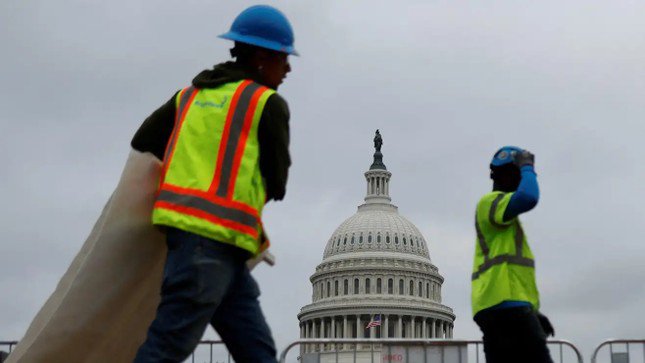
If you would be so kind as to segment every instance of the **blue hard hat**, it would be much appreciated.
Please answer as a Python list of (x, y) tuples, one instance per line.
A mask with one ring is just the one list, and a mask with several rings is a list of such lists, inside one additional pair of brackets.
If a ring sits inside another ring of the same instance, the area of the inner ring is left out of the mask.
[(494, 155), (490, 165), (492, 167), (497, 167), (512, 163), (513, 163), (515, 155), (520, 153), (524, 150), (515, 146), (504, 146), (497, 151)]
[(292, 28), (286, 16), (276, 8), (266, 5), (258, 5), (250, 7), (243, 11), (237, 16), (228, 32), (218, 36), (221, 38), (252, 45), (293, 55), (298, 55), (293, 46), (294, 40), (294, 36)]

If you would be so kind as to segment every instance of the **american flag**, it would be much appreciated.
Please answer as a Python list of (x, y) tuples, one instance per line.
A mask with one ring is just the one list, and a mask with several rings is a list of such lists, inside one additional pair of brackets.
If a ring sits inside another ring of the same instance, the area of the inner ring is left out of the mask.
[(369, 329), (373, 327), (380, 326), (381, 324), (381, 320), (380, 313), (379, 315), (375, 315), (373, 319), (367, 325), (365, 329)]

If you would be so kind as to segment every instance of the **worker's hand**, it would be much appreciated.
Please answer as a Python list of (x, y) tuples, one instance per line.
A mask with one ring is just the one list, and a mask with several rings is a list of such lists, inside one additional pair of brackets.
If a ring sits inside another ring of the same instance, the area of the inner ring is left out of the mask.
[(534, 164), (535, 157), (532, 153), (527, 150), (523, 150), (522, 152), (517, 153), (514, 157), (514, 164), (518, 166), (520, 168), (525, 165), (529, 165), (533, 166)]
[(264, 262), (272, 266), (275, 264), (275, 258), (268, 250), (264, 250), (263, 252), (256, 256), (246, 261), (247, 266), (249, 270), (251, 270), (255, 267), (261, 262)]
[(271, 254), (268, 250), (265, 250), (262, 254), (264, 262), (271, 266), (274, 266), (275, 264), (275, 256)]
[(537, 314), (539, 322), (547, 336), (555, 336), (555, 332), (553, 327), (551, 323), (547, 317), (539, 312)]

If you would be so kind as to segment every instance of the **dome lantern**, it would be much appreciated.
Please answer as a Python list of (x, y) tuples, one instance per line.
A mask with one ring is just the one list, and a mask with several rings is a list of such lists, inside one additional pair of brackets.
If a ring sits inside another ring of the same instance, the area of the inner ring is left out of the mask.
[(366, 204), (372, 204), (376, 203), (381, 204), (390, 204), (391, 200), (389, 193), (389, 185), (391, 174), (386, 168), (383, 162), (383, 155), (381, 152), (382, 138), (378, 129), (377, 129), (375, 134), (374, 141), (375, 151), (374, 156), (374, 160), (370, 168), (365, 174), (367, 185), (367, 191), (365, 199)]

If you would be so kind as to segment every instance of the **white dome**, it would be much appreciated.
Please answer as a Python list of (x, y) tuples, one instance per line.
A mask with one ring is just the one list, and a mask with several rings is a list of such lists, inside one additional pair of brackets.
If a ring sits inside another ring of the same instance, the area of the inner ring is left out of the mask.
[[(311, 277), (312, 291), (312, 302), (302, 307), (298, 315), (301, 338), (355, 338), (359, 337), (382, 338), (452, 338), (455, 315), (450, 307), (442, 304), (442, 285), (444, 280), (430, 259), (427, 243), (415, 225), (398, 213), (398, 208), (392, 204), (389, 192), (391, 174), (383, 163), (380, 148), (382, 142), (378, 130), (374, 140), (376, 150), (373, 163), (365, 174), (367, 185), (365, 201), (354, 215), (346, 219), (333, 233), (327, 242), (322, 260)], [(317, 354), (328, 353), (344, 361), (370, 362), (342, 349), (336, 350), (335, 345), (303, 346), (300, 355), (305, 358), (310, 354), (315, 361)], [(378, 315), (383, 322), (382, 328), (368, 330), (365, 326)]]
[(345, 253), (374, 251), (393, 252), (399, 252), (412, 254), (430, 259), (426, 242), (417, 227), (397, 212), (397, 208), (392, 205), (365, 204), (359, 207), (359, 211), (341, 224), (332, 235), (326, 246), (323, 259)]

